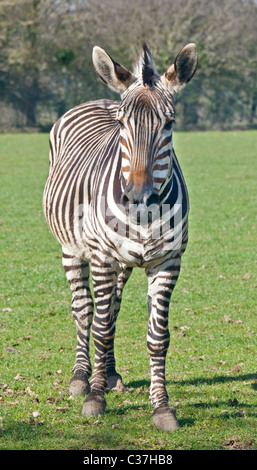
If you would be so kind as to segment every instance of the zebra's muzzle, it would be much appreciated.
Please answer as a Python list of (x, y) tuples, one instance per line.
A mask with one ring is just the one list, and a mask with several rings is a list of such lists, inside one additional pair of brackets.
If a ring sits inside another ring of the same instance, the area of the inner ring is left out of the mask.
[(127, 208), (130, 204), (139, 205), (144, 204), (147, 208), (154, 204), (159, 204), (160, 199), (158, 194), (148, 182), (143, 187), (141, 191), (134, 185), (129, 183), (126, 187), (121, 197), (121, 203)]
[(121, 203), (129, 214), (131, 220), (138, 224), (143, 225), (151, 223), (155, 217), (154, 216), (155, 213), (159, 213), (158, 209), (160, 200), (158, 193), (155, 191), (151, 185), (147, 183), (143, 187), (142, 191), (140, 191), (133, 185), (128, 185), (123, 193), (121, 197)]

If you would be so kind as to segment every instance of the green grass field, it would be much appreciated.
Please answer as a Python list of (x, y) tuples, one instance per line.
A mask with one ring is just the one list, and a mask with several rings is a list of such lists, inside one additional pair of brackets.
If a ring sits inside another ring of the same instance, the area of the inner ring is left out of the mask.
[(107, 411), (100, 419), (87, 419), (81, 415), (83, 398), (69, 396), (68, 386), (75, 357), (76, 345), (75, 325), (70, 308), (71, 296), (61, 263), (61, 252), (44, 219), (42, 208), (42, 194), (48, 171), (48, 136), (43, 134), (19, 135), (0, 135), (0, 171), (1, 175), (0, 212), (0, 332), (1, 336), (0, 405), (0, 449), (68, 449), (188, 450), (257, 449), (257, 385), (256, 350), (257, 276), (256, 232), (257, 228), (257, 131), (252, 131), (232, 132), (180, 133), (174, 134), (174, 146), (187, 182), (191, 202), (189, 244), (183, 259), (183, 269), (172, 298), (170, 313), (171, 342), (167, 358), (167, 387), (171, 404), (176, 407), (181, 429), (174, 433), (160, 432), (154, 427), (148, 396), (150, 372), (146, 344), (147, 322), (147, 283), (144, 271), (135, 270), (125, 289), (122, 306), (117, 326), (116, 349), (118, 370), (131, 391), (122, 394), (114, 391), (107, 393)]

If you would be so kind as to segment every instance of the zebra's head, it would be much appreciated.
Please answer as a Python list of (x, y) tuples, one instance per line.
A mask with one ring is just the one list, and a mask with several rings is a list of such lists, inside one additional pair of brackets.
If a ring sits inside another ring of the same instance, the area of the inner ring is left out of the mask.
[(170, 174), (172, 163), (172, 124), (175, 119), (174, 99), (176, 95), (192, 78), (197, 68), (197, 53), (195, 44), (191, 43), (184, 47), (177, 56), (174, 62), (162, 76), (157, 72), (151, 52), (148, 46), (144, 44), (142, 53), (133, 73), (114, 61), (104, 50), (96, 46), (93, 50), (93, 63), (96, 71), (102, 81), (112, 89), (121, 94), (121, 103), (117, 115), (117, 119), (120, 124), (122, 160), (122, 171), (126, 184), (120, 201), (126, 206), (133, 204), (148, 206), (159, 202), (159, 195), (165, 182)]

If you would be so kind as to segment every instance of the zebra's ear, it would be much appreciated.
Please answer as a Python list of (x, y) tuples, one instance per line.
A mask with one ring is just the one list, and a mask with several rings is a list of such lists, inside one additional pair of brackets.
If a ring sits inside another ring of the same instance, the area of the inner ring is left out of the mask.
[(97, 46), (96, 45), (93, 49), (92, 59), (94, 67), (98, 75), (102, 81), (104, 83), (110, 88), (115, 91), (121, 94), (125, 92), (126, 90), (136, 78), (133, 74), (120, 64), (115, 62), (104, 50)]
[(169, 68), (162, 78), (165, 83), (172, 93), (177, 93), (191, 80), (195, 73), (197, 68), (198, 62), (198, 58), (196, 45), (194, 43), (190, 43), (181, 50), (177, 56), (174, 63)]

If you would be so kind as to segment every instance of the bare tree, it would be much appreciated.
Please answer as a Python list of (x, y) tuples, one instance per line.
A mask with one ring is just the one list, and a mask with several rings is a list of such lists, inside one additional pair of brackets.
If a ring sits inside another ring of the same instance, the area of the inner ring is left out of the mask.
[(256, 109), (257, 103), (257, 6), (255, 0), (129, 0), (34, 0), (1, 0), (0, 5), (0, 100), (7, 106), (12, 106), (24, 115), (25, 125), (32, 126), (50, 123), (68, 108), (83, 101), (104, 96), (115, 97), (114, 93), (105, 90), (94, 74), (91, 58), (92, 46), (98, 45), (104, 48), (119, 62), (132, 68), (141, 50), (142, 41), (146, 41), (152, 50), (158, 69), (162, 72), (173, 62), (177, 53), (187, 42), (194, 42), (198, 45), (199, 63), (197, 78), (184, 92), (183, 100), (178, 98), (178, 128), (197, 128), (212, 127), (227, 128), (235, 126), (257, 125)]

